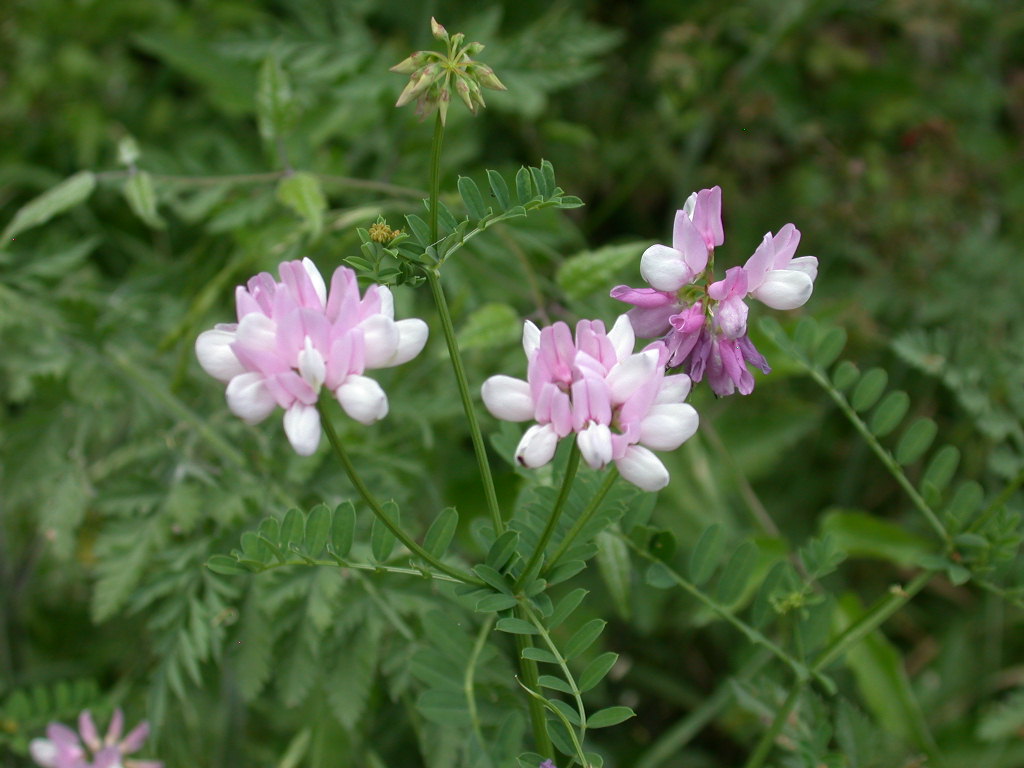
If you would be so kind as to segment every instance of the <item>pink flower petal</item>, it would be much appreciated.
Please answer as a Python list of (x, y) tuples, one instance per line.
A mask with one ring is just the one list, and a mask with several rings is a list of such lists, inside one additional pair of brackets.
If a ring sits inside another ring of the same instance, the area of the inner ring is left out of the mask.
[(618, 285), (609, 292), (611, 297), (620, 301), (631, 304), (637, 307), (647, 309), (661, 307), (676, 303), (676, 293), (667, 291), (661, 291), (651, 288), (634, 288), (624, 285)]
[(686, 212), (681, 210), (676, 213), (673, 231), (673, 247), (683, 255), (684, 261), (692, 276), (686, 282), (691, 282), (694, 276), (703, 272), (707, 265), (709, 254), (709, 246), (705, 239)]

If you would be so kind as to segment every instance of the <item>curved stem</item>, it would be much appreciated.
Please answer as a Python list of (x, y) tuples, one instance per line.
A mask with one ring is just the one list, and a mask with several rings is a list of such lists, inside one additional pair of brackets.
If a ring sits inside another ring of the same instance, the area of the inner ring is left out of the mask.
[(399, 526), (390, 518), (359, 476), (336, 432), (321, 402), (317, 402), (317, 409), (320, 414), (322, 427), (334, 451), (356, 490), (378, 518), (404, 546), (418, 557), (440, 571), (464, 583), (481, 584), (479, 580), (469, 574), (446, 564), (429, 553), (418, 544)]
[(556, 565), (591, 519), (608, 493), (618, 477), (618, 470), (611, 466), (601, 486), (586, 508), (577, 519), (563, 538), (544, 571), (549, 573)]
[(515, 582), (513, 590), (516, 591), (531, 580), (534, 576), (545, 549), (556, 527), (570, 493), (580, 460), (580, 451), (574, 435), (562, 485), (559, 494), (543, 531), (524, 569)]

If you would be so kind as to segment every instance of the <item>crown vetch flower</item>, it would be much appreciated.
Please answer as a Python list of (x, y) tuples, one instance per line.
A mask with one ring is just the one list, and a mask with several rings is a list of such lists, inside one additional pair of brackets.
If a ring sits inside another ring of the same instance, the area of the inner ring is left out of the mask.
[(105, 736), (101, 739), (88, 709), (79, 715), (79, 733), (60, 723), (50, 723), (47, 728), (47, 738), (36, 738), (29, 743), (29, 751), (34, 761), (44, 768), (163, 768), (163, 762), (148, 760), (122, 759), (127, 755), (133, 754), (142, 747), (149, 735), (149, 725), (144, 720), (122, 739), (121, 735), (124, 722), (122, 710), (117, 709), (114, 713)]
[(669, 482), (668, 471), (651, 450), (674, 450), (695, 432), (699, 421), (695, 409), (683, 402), (691, 385), (687, 374), (665, 375), (664, 365), (669, 353), (663, 342), (654, 343), (634, 354), (635, 334), (628, 318), (623, 314), (608, 333), (600, 320), (580, 320), (574, 338), (567, 324), (559, 322), (542, 330), (527, 320), (524, 326), (523, 342), (528, 361), (527, 381), (499, 374), (486, 380), (481, 391), (486, 408), (497, 418), (512, 421), (537, 421), (525, 433), (516, 450), (516, 459), (526, 467), (539, 467), (552, 460), (558, 440), (575, 431), (581, 456), (588, 465), (598, 470), (613, 461), (625, 479), (646, 490), (659, 490)]
[(392, 295), (386, 287), (371, 284), (361, 298), (354, 271), (340, 266), (332, 276), (330, 291), (311, 260), (283, 262), (279, 267), (280, 281), (263, 272), (236, 289), (237, 324), (220, 324), (198, 336), (195, 347), (199, 363), (208, 374), (227, 384), (226, 397), (230, 411), (253, 425), (265, 419), (278, 406), (284, 409), (284, 430), (292, 446), (301, 455), (311, 455), (320, 443), (321, 425), (316, 405), (322, 386), (329, 388), (350, 418), (368, 425), (388, 414), (387, 396), (375, 380), (362, 375), (365, 370), (395, 366), (414, 358), (423, 348), (429, 331), (420, 319), (394, 320)]
[(818, 263), (814, 256), (793, 258), (801, 235), (793, 224), (787, 224), (774, 235), (769, 232), (743, 267), (730, 267), (722, 280), (715, 281), (709, 267), (714, 247), (725, 242), (721, 219), (721, 191), (719, 186), (693, 193), (676, 215), (672, 248), (658, 244), (647, 249), (641, 258), (641, 273), (651, 288), (635, 288), (623, 285), (613, 288), (610, 296), (634, 306), (627, 314), (639, 334), (646, 338), (662, 337), (668, 352), (668, 368), (682, 367), (696, 383), (706, 378), (716, 395), (749, 394), (755, 386), (748, 364), (768, 374), (771, 368), (750, 340), (747, 331), (748, 308), (745, 299), (750, 296), (775, 309), (793, 309), (803, 305), (811, 296)]

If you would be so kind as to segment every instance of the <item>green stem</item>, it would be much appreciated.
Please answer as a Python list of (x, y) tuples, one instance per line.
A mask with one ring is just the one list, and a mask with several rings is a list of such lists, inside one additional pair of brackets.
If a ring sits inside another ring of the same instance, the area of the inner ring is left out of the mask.
[(768, 730), (764, 733), (755, 750), (743, 768), (759, 768), (764, 762), (790, 714), (794, 708), (807, 681), (801, 680), (795, 684), (773, 720)]
[(438, 205), (440, 181), (440, 169), (441, 149), (443, 141), (444, 126), (439, 113), (435, 122), (431, 153), (429, 201), (429, 228), (431, 245), (438, 241)]
[(286, 560), (267, 565), (261, 570), (271, 570), (291, 566), (314, 566), (347, 568), (357, 571), (364, 571), (412, 576), (423, 578), (431, 578), (448, 583), (463, 584), (466, 580), (441, 573), (431, 573), (417, 568), (395, 566), (373, 563), (352, 562), (341, 558), (326, 560), (310, 558), (298, 560)]
[(525, 584), (534, 578), (536, 570), (542, 558), (547, 545), (556, 527), (570, 493), (580, 460), (580, 451), (574, 434), (572, 440), (571, 449), (559, 494), (543, 531), (524, 569), (515, 582), (513, 590), (517, 591)]
[(586, 508), (576, 520), (563, 538), (544, 571), (548, 572), (557, 565), (561, 558), (568, 550), (577, 537), (589, 522), (614, 484), (619, 475), (616, 467), (610, 467), (601, 486)]
[(464, 583), (481, 584), (479, 580), (469, 574), (446, 564), (429, 553), (418, 544), (399, 526), (390, 518), (359, 476), (328, 416), (322, 402), (318, 402), (317, 407), (320, 414), (322, 427), (333, 449), (354, 487), (376, 516), (407, 549), (438, 570)]
[[(535, 747), (537, 752), (545, 759), (554, 759), (554, 749), (547, 730), (543, 704), (533, 696), (529, 696), (528, 704)], [(538, 668), (536, 662), (531, 659), (524, 658), (523, 653), (526, 648), (533, 647), (533, 642), (529, 635), (521, 634), (515, 634), (520, 671), (524, 685), (531, 691), (540, 691)], [(529, 615), (522, 606), (517, 606), (516, 611), (517, 617), (527, 622)]]
[[(496, 537), (505, 531), (482, 434), (473, 404), (467, 377), (455, 333), (454, 326), (441, 283), (438, 267), (426, 267), (425, 272), (440, 319), (445, 339), (472, 441), (486, 501)], [(444, 126), (439, 114), (436, 120), (432, 146), (430, 175), (429, 217), (430, 241), (435, 244), (438, 239), (438, 215), (441, 147), (443, 142)]]
[(827, 667), (882, 624), (902, 607), (928, 583), (934, 574), (930, 569), (920, 572), (906, 587), (893, 590), (847, 629), (820, 653), (811, 667), (811, 671), (816, 674)]
[(499, 506), (481, 429), (475, 411), (464, 366), (458, 346), (451, 317), (438, 275), (433, 268), (427, 268), (426, 274), (441, 321), (443, 330), (472, 442), (484, 491), (486, 501), (496, 536), (501, 535), (505, 529)]
[(474, 686), (475, 682), (475, 668), (495, 619), (496, 614), (490, 614), (481, 627), (468, 660), (463, 679), (463, 689), (466, 699), (473, 732), (484, 755), (488, 764), (493, 767), (494, 763), (483, 735), (478, 713)]

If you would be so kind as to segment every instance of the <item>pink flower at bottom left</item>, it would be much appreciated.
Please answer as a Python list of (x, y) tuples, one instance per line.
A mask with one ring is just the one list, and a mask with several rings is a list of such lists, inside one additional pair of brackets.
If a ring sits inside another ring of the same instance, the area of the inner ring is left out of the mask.
[(123, 759), (126, 755), (134, 753), (142, 747), (149, 735), (149, 725), (144, 720), (122, 739), (121, 735), (124, 722), (123, 714), (119, 708), (114, 713), (105, 736), (101, 739), (89, 711), (83, 711), (79, 717), (79, 733), (60, 723), (50, 723), (47, 729), (47, 738), (32, 739), (29, 746), (30, 753), (36, 764), (45, 768), (163, 768), (162, 761)]
[(200, 365), (208, 374), (227, 384), (226, 397), (229, 410), (250, 424), (260, 423), (278, 406), (284, 409), (284, 431), (295, 452), (304, 456), (313, 454), (320, 442), (321, 426), (317, 403), (322, 386), (328, 387), (349, 417), (368, 425), (388, 414), (388, 397), (376, 381), (363, 375), (365, 370), (395, 366), (413, 359), (424, 347), (428, 334), (427, 324), (417, 318), (394, 321), (393, 297), (387, 287), (371, 284), (361, 297), (354, 271), (342, 266), (334, 271), (329, 289), (313, 262), (307, 258), (280, 264), (280, 282), (268, 273), (260, 273), (236, 289), (237, 323), (220, 324), (198, 336), (195, 347)]

